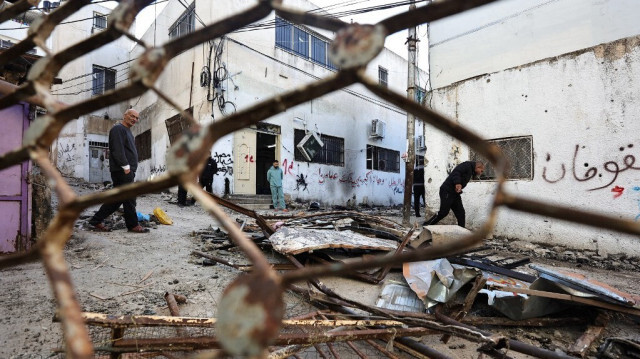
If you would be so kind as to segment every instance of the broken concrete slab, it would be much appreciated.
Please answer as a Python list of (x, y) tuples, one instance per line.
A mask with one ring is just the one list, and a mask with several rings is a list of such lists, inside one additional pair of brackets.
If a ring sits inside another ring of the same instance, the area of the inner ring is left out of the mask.
[(339, 231), (282, 227), (269, 238), (275, 250), (283, 254), (288, 254), (295, 255), (300, 253), (309, 252), (316, 250), (332, 248), (359, 249), (386, 251), (393, 251), (398, 247), (398, 243), (394, 241), (368, 237), (351, 231)]

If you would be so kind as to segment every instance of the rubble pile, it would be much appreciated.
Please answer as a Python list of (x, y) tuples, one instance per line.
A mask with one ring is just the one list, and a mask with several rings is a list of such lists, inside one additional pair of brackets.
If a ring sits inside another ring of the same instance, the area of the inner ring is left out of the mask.
[[(640, 321), (640, 298), (578, 273), (556, 268), (539, 259), (553, 258), (551, 250), (532, 245), (516, 247), (515, 256), (510, 241), (502, 239), (486, 240), (483, 245), (449, 257), (364, 269), (345, 270), (363, 262), (414, 251), (419, 248), (440, 246), (455, 238), (461, 238), (471, 233), (461, 227), (445, 225), (407, 228), (384, 217), (356, 211), (316, 211), (294, 214), (262, 215), (221, 199), (220, 204), (249, 218), (236, 219), (236, 227), (269, 257), (268, 265), (280, 274), (288, 292), (314, 306), (315, 310), (302, 316), (286, 313), (275, 336), (268, 339), (269, 358), (320, 356), (327, 357), (450, 358), (433, 347), (434, 338), (451, 350), (468, 350), (470, 345), (482, 355), (505, 358), (516, 352), (532, 357), (549, 358), (569, 358), (595, 356), (602, 358), (627, 358), (639, 354), (640, 339), (637, 335), (628, 337), (608, 336), (607, 329), (612, 320), (637, 328)], [(174, 318), (142, 315), (113, 317), (84, 312), (86, 323), (112, 329), (112, 337), (119, 337), (109, 346), (101, 348), (107, 353), (220, 350), (224, 344), (218, 337), (221, 318), (180, 318), (179, 305), (189, 299), (176, 293), (166, 293), (165, 298)], [(233, 236), (220, 227), (211, 226), (191, 232), (200, 249), (192, 252), (190, 262), (197, 265), (222, 267), (241, 278), (260, 277), (259, 266), (243, 254)], [(374, 305), (366, 304), (359, 298), (338, 293), (314, 276), (300, 282), (290, 278), (300, 278), (299, 272), (315, 270), (321, 266), (327, 268), (324, 273), (334, 273), (354, 280), (353, 288), (372, 285), (380, 293)], [(127, 337), (128, 328), (141, 326), (173, 328), (172, 334), (156, 338)], [(593, 254), (587, 261), (575, 263), (586, 266), (598, 262)], [(566, 251), (561, 251), (556, 258), (565, 260)], [(637, 262), (629, 260), (629, 268), (637, 268)], [(567, 336), (568, 328), (581, 335)], [(399, 269), (403, 276), (396, 280)], [(267, 293), (278, 289), (272, 286)], [(271, 303), (267, 297), (259, 299)]]

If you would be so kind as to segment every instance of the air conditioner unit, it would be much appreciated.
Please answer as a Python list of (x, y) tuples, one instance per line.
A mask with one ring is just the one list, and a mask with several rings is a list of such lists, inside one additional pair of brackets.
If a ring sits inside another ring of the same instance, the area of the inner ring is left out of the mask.
[(370, 137), (377, 138), (383, 138), (385, 135), (386, 127), (386, 123), (380, 120), (376, 119), (373, 119), (371, 125)]
[(308, 132), (305, 136), (296, 146), (301, 153), (309, 163), (313, 159), (317, 152), (321, 150), (324, 145), (320, 138), (317, 134), (313, 132)]
[(417, 150), (426, 150), (425, 139), (423, 135), (418, 135), (420, 136), (416, 136), (415, 141), (415, 146)]

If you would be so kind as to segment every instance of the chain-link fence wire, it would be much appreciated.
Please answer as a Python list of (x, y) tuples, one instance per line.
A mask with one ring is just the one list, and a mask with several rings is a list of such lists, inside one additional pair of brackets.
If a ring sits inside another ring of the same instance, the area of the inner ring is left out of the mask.
[[(632, 234), (640, 234), (640, 226), (632, 222), (566, 207), (553, 206), (541, 201), (522, 198), (506, 192), (503, 187), (506, 160), (498, 148), (464, 127), (404, 96), (381, 86), (365, 75), (364, 68), (383, 48), (386, 36), (405, 29), (452, 15), (494, 1), (490, 0), (448, 0), (438, 1), (388, 18), (374, 25), (347, 24), (337, 19), (298, 11), (285, 6), (281, 0), (258, 0), (253, 7), (152, 48), (128, 31), (136, 15), (153, 0), (121, 0), (109, 18), (107, 28), (76, 44), (54, 54), (46, 45), (46, 40), (59, 23), (85, 5), (91, 0), (76, 0), (67, 2), (31, 25), (28, 37), (0, 55), (0, 65), (38, 45), (47, 55), (33, 65), (24, 84), (16, 87), (1, 81), (0, 109), (24, 101), (43, 106), (48, 113), (34, 122), (26, 133), (22, 146), (0, 156), (0, 170), (30, 159), (38, 165), (49, 179), (59, 196), (59, 210), (40, 241), (27, 252), (2, 258), (0, 268), (15, 265), (34, 258), (40, 258), (48, 275), (61, 316), (64, 331), (67, 335), (66, 350), (74, 359), (91, 357), (93, 350), (62, 252), (73, 230), (73, 224), (83, 210), (92, 205), (117, 201), (137, 195), (154, 192), (180, 183), (194, 194), (203, 207), (223, 225), (239, 248), (245, 253), (256, 269), (249, 279), (233, 283), (231, 289), (258, 293), (264, 285), (276, 288), (262, 299), (265, 321), (259, 324), (268, 329), (257, 332), (252, 343), (263, 347), (279, 321), (278, 298), (287, 286), (296, 281), (312, 280), (318, 276), (342, 275), (353, 271), (409, 261), (430, 259), (453, 254), (475, 245), (489, 234), (494, 226), (498, 206), (504, 206), (516, 210)], [(496, 196), (490, 207), (487, 222), (471, 235), (443, 246), (427, 248), (392, 256), (377, 257), (350, 264), (307, 267), (278, 276), (253, 242), (249, 241), (213, 200), (194, 183), (211, 146), (223, 136), (256, 123), (298, 105), (359, 82), (377, 96), (465, 143), (491, 163), (496, 171)], [(283, 93), (238, 112), (206, 127), (201, 126), (154, 85), (169, 61), (184, 51), (265, 18), (274, 11), (287, 21), (337, 32), (330, 50), (332, 62), (341, 68), (336, 74), (306, 86)], [(49, 149), (65, 124), (82, 115), (140, 96), (150, 89), (186, 117), (192, 125), (169, 151), (167, 158), (168, 174), (153, 179), (95, 194), (78, 196), (65, 181), (49, 159)], [(77, 103), (67, 104), (57, 101), (49, 90), (58, 72), (68, 63), (123, 36), (145, 47), (145, 52), (132, 64), (127, 85)], [(0, 22), (10, 19), (37, 4), (39, 0), (20, 0), (0, 10)], [(223, 312), (236, 310), (230, 317), (231, 324), (246, 321), (245, 304), (229, 301)], [(229, 328), (227, 322), (221, 322), (221, 328)], [(486, 342), (485, 338), (475, 337), (479, 341)]]

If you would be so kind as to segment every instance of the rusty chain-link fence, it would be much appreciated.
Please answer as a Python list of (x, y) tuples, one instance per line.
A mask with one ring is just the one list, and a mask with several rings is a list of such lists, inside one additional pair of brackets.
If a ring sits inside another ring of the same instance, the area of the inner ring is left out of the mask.
[[(1, 258), (0, 269), (40, 257), (46, 270), (58, 307), (65, 335), (67, 356), (74, 358), (87, 358), (93, 356), (93, 349), (63, 254), (63, 248), (73, 231), (74, 223), (82, 211), (90, 206), (157, 191), (181, 183), (225, 229), (254, 265), (254, 273), (239, 278), (227, 288), (220, 303), (216, 335), (228, 353), (234, 355), (259, 355), (278, 332), (283, 314), (283, 291), (295, 282), (326, 276), (340, 276), (352, 271), (411, 261), (433, 259), (453, 254), (475, 245), (490, 233), (496, 220), (497, 207), (501, 207), (631, 234), (640, 234), (640, 226), (633, 222), (565, 207), (555, 206), (507, 193), (503, 187), (506, 162), (500, 150), (469, 130), (412, 100), (379, 85), (376, 81), (365, 76), (364, 68), (383, 48), (386, 36), (408, 28), (443, 18), (495, 0), (441, 0), (386, 19), (374, 25), (347, 24), (337, 19), (294, 10), (281, 0), (258, 0), (250, 9), (203, 27), (156, 47), (144, 43), (129, 32), (136, 15), (153, 0), (121, 0), (111, 15), (106, 29), (57, 53), (47, 48), (46, 40), (59, 23), (82, 7), (90, 4), (91, 0), (71, 0), (31, 25), (27, 38), (0, 54), (0, 66), (38, 45), (46, 54), (31, 67), (26, 83), (16, 87), (2, 82), (3, 96), (0, 100), (1, 109), (23, 100), (44, 107), (48, 113), (34, 122), (26, 133), (22, 146), (0, 156), (0, 170), (30, 159), (39, 165), (54, 186), (59, 198), (59, 208), (43, 237), (28, 252)], [(195, 180), (213, 144), (223, 136), (266, 119), (289, 108), (359, 82), (380, 98), (403, 109), (440, 130), (464, 142), (493, 165), (497, 181), (488, 221), (470, 236), (441, 246), (425, 248), (392, 256), (379, 256), (348, 264), (306, 267), (283, 274), (275, 273), (256, 245), (245, 236), (209, 195), (196, 185)], [(336, 74), (301, 88), (296, 88), (237, 112), (206, 127), (200, 125), (171, 100), (171, 96), (158, 90), (155, 83), (168, 62), (183, 51), (267, 17), (273, 11), (288, 21), (338, 32), (330, 48), (331, 59), (340, 69)], [(188, 118), (192, 125), (171, 148), (167, 158), (167, 173), (154, 179), (88, 195), (77, 195), (65, 181), (49, 159), (49, 149), (65, 124), (82, 115), (141, 95), (149, 89)], [(132, 63), (129, 84), (78, 103), (64, 104), (55, 100), (50, 91), (54, 78), (66, 64), (123, 36), (145, 47), (145, 52)], [(469, 330), (436, 322), (420, 321), (421, 326), (455, 335), (485, 344), (495, 344), (491, 338)], [(0, 11), (0, 22), (6, 21), (38, 4), (40, 0), (19, 0)]]

